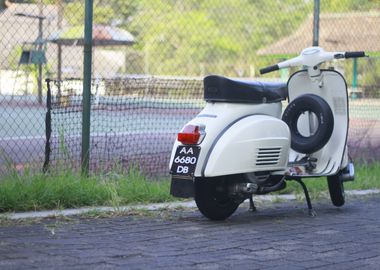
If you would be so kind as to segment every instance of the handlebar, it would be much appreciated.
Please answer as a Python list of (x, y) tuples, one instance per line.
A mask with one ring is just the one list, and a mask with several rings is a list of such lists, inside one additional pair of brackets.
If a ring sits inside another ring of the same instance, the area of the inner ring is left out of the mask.
[(364, 57), (366, 56), (364, 51), (357, 51), (355, 52), (345, 52), (345, 58), (355, 58)]
[(287, 60), (279, 63), (275, 65), (270, 66), (260, 69), (260, 74), (264, 74), (267, 73), (284, 68), (299, 66), (303, 66), (312, 67), (318, 66), (324, 62), (329, 61), (334, 59), (351, 58), (366, 57), (365, 53), (364, 51), (344, 52), (328, 52), (324, 51), (322, 47), (311, 47), (303, 50), (299, 56)]
[(279, 66), (277, 65), (274, 65), (260, 69), (260, 74), (263, 74), (278, 70), (279, 70)]

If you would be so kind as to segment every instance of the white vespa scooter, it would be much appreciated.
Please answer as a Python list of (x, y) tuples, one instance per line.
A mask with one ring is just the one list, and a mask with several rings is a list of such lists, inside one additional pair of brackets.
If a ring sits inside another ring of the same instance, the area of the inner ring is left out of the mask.
[[(205, 108), (180, 131), (173, 148), (170, 161), (171, 185), (171, 195), (178, 197), (194, 197), (198, 208), (203, 215), (212, 220), (223, 220), (233, 214), (240, 204), (246, 199), (250, 199), (250, 210), (256, 210), (251, 195), (258, 195), (285, 189), (287, 180), (294, 180), (300, 183), (304, 190), (310, 214), (314, 214), (307, 189), (301, 178), (316, 177), (327, 177), (328, 187), (332, 203), (336, 206), (342, 206), (345, 201), (343, 183), (354, 179), (354, 166), (349, 160), (347, 151), (348, 117), (348, 98), (346, 81), (340, 73), (331, 69), (321, 69), (320, 64), (334, 59), (364, 57), (365, 52), (327, 52), (319, 47), (311, 47), (303, 50), (299, 56), (260, 70), (262, 74), (289, 67), (301, 66), (305, 67), (291, 76), (287, 84), (281, 83), (245, 82), (212, 75), (204, 78), (204, 97), (207, 102)], [(288, 99), (289, 103), (282, 114), (282, 101)]]

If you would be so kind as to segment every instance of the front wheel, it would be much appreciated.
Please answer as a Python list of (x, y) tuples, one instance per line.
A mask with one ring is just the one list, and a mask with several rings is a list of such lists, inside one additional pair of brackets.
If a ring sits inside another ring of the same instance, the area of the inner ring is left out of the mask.
[(235, 212), (238, 207), (240, 203), (236, 201), (232, 198), (228, 196), (228, 184), (227, 177), (221, 176), (222, 177), (204, 178), (196, 178), (194, 183), (195, 189), (195, 201), (198, 208), (201, 213), (206, 217), (212, 220), (225, 220)]
[(331, 200), (334, 206), (335, 206), (339, 207), (344, 205), (345, 201), (345, 195), (342, 176), (340, 172), (335, 175), (329, 176), (327, 177), (328, 187), (330, 195)]

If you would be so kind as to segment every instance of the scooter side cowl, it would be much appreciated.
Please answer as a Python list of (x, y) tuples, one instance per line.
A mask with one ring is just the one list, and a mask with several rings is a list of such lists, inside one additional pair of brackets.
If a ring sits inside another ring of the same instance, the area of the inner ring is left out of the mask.
[(232, 125), (227, 129), (223, 130), (210, 148), (202, 167), (202, 177), (210, 177), (240, 173), (245, 173), (261, 171), (278, 171), (286, 169), (288, 161), (288, 155), (290, 147), (290, 132), (288, 126), (282, 121), (269, 115), (252, 115), (243, 118)]

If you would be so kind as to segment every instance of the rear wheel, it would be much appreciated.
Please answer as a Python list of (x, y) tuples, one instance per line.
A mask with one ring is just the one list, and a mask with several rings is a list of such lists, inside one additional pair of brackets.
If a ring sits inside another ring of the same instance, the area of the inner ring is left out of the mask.
[(339, 207), (344, 205), (345, 201), (345, 195), (343, 181), (342, 177), (341, 172), (340, 172), (335, 175), (327, 177), (328, 187), (330, 195), (331, 200), (334, 206), (335, 206)]
[(222, 177), (204, 178), (195, 178), (195, 201), (198, 208), (201, 213), (206, 217), (212, 220), (225, 220), (235, 212), (238, 207), (240, 203), (228, 196), (228, 180), (226, 176), (220, 176)]

